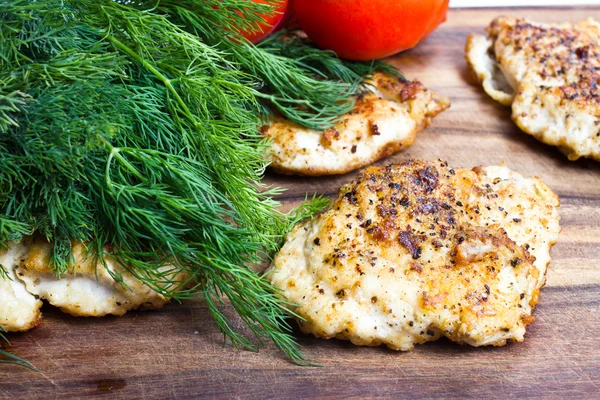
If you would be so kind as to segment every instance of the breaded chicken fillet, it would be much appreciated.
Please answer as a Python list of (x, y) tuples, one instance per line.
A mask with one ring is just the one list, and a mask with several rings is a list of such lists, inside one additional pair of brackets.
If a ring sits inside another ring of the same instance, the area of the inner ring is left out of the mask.
[(268, 272), (268, 277), (287, 301), (298, 306), (291, 309), (304, 320), (298, 320), (302, 331), (319, 337), (347, 339), (358, 345), (386, 345), (392, 349), (409, 350), (417, 343), (432, 341), (444, 336), (453, 341), (478, 346), (489, 345), (502, 346), (509, 340), (523, 341), (526, 328), (534, 319), (532, 312), (539, 299), (550, 257), (549, 252), (559, 233), (558, 197), (539, 178), (525, 178), (503, 166), (481, 167), (470, 169), (450, 168), (445, 162), (410, 161), (403, 164), (367, 168), (351, 183), (343, 186), (327, 212), (298, 224), (290, 233)]
[(0, 275), (0, 325), (4, 330), (13, 331), (26, 331), (36, 326), (41, 320), (41, 314), (40, 310), (42, 302), (26, 290), (24, 284), (16, 278), (15, 270), (16, 266), (28, 251), (24, 240), (22, 243), (7, 242), (7, 248), (0, 249), (0, 264), (5, 274)]
[[(114, 259), (108, 256), (102, 261), (91, 256), (82, 243), (73, 243), (74, 262), (67, 274), (57, 278), (52, 269), (50, 259), (52, 244), (40, 238), (27, 237), (20, 243), (9, 242), (8, 248), (0, 251), (0, 262), (9, 275), (6, 279), (0, 278), (0, 326), (9, 331), (21, 331), (33, 328), (41, 321), (41, 299), (74, 316), (88, 316), (123, 315), (129, 310), (141, 308), (149, 309), (162, 307), (168, 300), (133, 276)], [(183, 279), (183, 276), (173, 274), (173, 280)], [(170, 272), (165, 270), (166, 276)]]
[(600, 24), (591, 18), (575, 24), (569, 23), (554, 25), (531, 22), (523, 19), (503, 17), (494, 20), (487, 30), (487, 36), (472, 34), (468, 37), (466, 47), (466, 61), (482, 83), (484, 90), (493, 98), (501, 103), (512, 107), (512, 118), (521, 129), (544, 143), (557, 146), (572, 160), (584, 157), (600, 160), (600, 91), (598, 84), (600, 77)]
[(312, 176), (342, 174), (370, 164), (413, 144), (416, 138), (416, 134), (428, 126), (432, 118), (449, 107), (450, 101), (426, 89), (419, 81), (405, 82), (382, 73), (375, 73), (371, 80), (371, 90), (358, 95), (354, 109), (341, 117), (334, 127), (322, 132), (305, 128), (280, 117), (274, 119), (262, 129), (264, 136), (270, 139), (272, 144), (268, 154), (273, 169), (280, 173), (294, 175), (308, 175)]

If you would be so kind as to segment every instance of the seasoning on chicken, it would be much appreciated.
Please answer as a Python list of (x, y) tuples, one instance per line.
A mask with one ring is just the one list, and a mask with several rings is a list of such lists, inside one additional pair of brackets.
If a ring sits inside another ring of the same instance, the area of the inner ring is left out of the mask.
[(512, 118), (522, 130), (547, 144), (557, 146), (572, 160), (584, 157), (600, 160), (600, 90), (597, 85), (600, 80), (600, 24), (591, 18), (578, 23), (542, 24), (516, 18), (500, 17), (493, 21), (487, 31), (487, 36), (472, 34), (468, 37), (466, 47), (466, 61), (482, 83), (484, 90), (493, 98), (503, 104), (512, 106)]
[(416, 138), (416, 134), (428, 126), (432, 118), (449, 107), (450, 101), (426, 89), (419, 81), (404, 82), (383, 73), (375, 73), (371, 80), (371, 90), (357, 96), (355, 108), (350, 112), (342, 116), (335, 126), (323, 132), (305, 128), (279, 117), (274, 118), (268, 125), (263, 127), (263, 135), (272, 141), (269, 153), (272, 168), (279, 173), (294, 175), (308, 175), (312, 176), (342, 174), (370, 164), (380, 159), (395, 153), (413, 144)]
[(0, 248), (0, 265), (5, 273), (0, 275), (0, 326), (4, 329), (10, 331), (26, 331), (38, 325), (41, 320), (41, 314), (40, 310), (42, 302), (26, 290), (23, 283), (15, 276), (15, 268), (19, 264), (26, 253), (27, 249), (25, 241), (21, 243), (8, 242), (6, 248)]
[[(9, 331), (27, 330), (36, 326), (41, 319), (40, 308), (43, 300), (74, 316), (96, 316), (115, 315), (120, 316), (133, 309), (147, 309), (160, 308), (169, 300), (143, 283), (124, 268), (113, 257), (106, 257), (101, 260), (89, 253), (82, 243), (73, 244), (74, 263), (66, 274), (58, 278), (53, 272), (50, 260), (52, 244), (39, 237), (34, 238), (28, 237), (20, 243), (9, 243), (9, 247), (0, 254), (0, 263), (7, 269), (9, 279), (0, 279), (0, 326)], [(177, 274), (165, 266), (164, 271), (166, 281), (170, 276), (174, 286), (178, 285), (186, 278), (181, 274)]]
[(403, 164), (367, 168), (351, 183), (344, 186), (327, 211), (311, 220), (300, 223), (291, 231), (268, 272), (268, 277), (290, 304), (297, 304), (291, 310), (302, 318), (299, 322), (302, 331), (319, 337), (347, 339), (358, 345), (386, 345), (392, 349), (409, 350), (417, 343), (432, 341), (444, 336), (456, 342), (478, 346), (489, 345), (502, 346), (509, 340), (522, 341), (528, 324), (533, 321), (532, 311), (538, 300), (550, 259), (549, 251), (559, 234), (558, 197), (539, 178), (527, 179), (503, 166), (479, 167), (472, 170), (451, 168), (444, 162), (409, 161)]

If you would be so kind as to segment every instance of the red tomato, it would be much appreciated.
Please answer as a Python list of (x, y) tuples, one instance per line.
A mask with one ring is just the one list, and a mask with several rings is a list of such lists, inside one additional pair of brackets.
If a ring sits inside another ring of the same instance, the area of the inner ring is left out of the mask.
[(294, 0), (294, 14), (303, 30), (318, 46), (335, 51), (340, 57), (355, 60), (365, 60), (382, 58), (413, 47), (430, 34), (440, 24), (445, 21), (449, 0)]
[[(261, 30), (256, 32), (246, 32), (244, 31), (240, 32), (244, 37), (254, 43), (258, 43), (274, 31), (277, 26), (281, 23), (288, 8), (288, 0), (281, 0), (274, 4), (275, 12), (270, 16), (262, 16), (265, 22), (260, 24), (259, 26)], [(265, 0), (250, 0), (253, 2), (263, 4), (267, 3)]]
[(294, 15), (294, 0), (288, 0), (286, 10), (282, 18), (274, 30), (277, 31), (283, 29), (289, 29), (291, 30), (300, 28), (298, 23)]

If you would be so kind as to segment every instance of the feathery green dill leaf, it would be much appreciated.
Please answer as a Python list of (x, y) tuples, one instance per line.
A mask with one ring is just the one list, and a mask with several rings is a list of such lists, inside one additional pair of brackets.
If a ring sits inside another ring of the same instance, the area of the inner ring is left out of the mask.
[(304, 203), (295, 209), (290, 212), (286, 221), (286, 228), (283, 230), (288, 233), (296, 224), (306, 219), (314, 216), (326, 208), (330, 201), (329, 198), (314, 194), (316, 195), (311, 198), (306, 197)]
[[(86, 242), (90, 256), (102, 261), (107, 248), (114, 249), (114, 255), (129, 272), (156, 291), (174, 300), (203, 299), (221, 331), (235, 346), (255, 350), (267, 338), (297, 363), (307, 363), (293, 338), (286, 306), (268, 282), (249, 267), (264, 262), (278, 247), (292, 224), (322, 208), (325, 200), (315, 199), (292, 216), (281, 214), (274, 198), (281, 189), (264, 187), (260, 181), (267, 164), (264, 156), (267, 145), (258, 128), (272, 109), (305, 126), (323, 129), (354, 105), (350, 96), (360, 90), (365, 75), (385, 65), (346, 63), (293, 37), (276, 36), (257, 48), (240, 37), (234, 29), (256, 30), (262, 14), (273, 12), (270, 5), (237, 0), (130, 1), (92, 0), (16, 0), (0, 4), (0, 246), (38, 231), (54, 244), (50, 263), (58, 277), (68, 273), (73, 264), (72, 241)], [(235, 330), (223, 311), (225, 297), (248, 328), (249, 336)]]
[(339, 59), (335, 53), (331, 51), (319, 49), (307, 39), (299, 35), (298, 32), (282, 30), (273, 34), (259, 44), (259, 48), (269, 53), (276, 54), (291, 60), (299, 67), (312, 72), (323, 79), (336, 80), (354, 84), (364, 82), (365, 78), (377, 71), (380, 71), (404, 80), (402, 73), (394, 66), (379, 60), (373, 60), (369, 62), (346, 61)]
[[(0, 364), (10, 364), (29, 369), (34, 371), (38, 371), (30, 362), (12, 354), (0, 348)], [(4, 341), (8, 344), (10, 344), (9, 340), (4, 336), (5, 329), (0, 325), (0, 341)]]
[[(380, 61), (366, 63), (342, 61), (332, 52), (316, 48), (303, 39), (283, 31), (274, 35), (258, 46), (254, 46), (238, 34), (238, 30), (249, 30), (236, 13), (228, 14), (223, 12), (224, 6), (220, 0), (163, 0), (154, 9), (169, 16), (175, 22), (225, 53), (242, 70), (251, 74), (260, 80), (260, 90), (256, 96), (267, 101), (270, 105), (287, 118), (301, 125), (318, 130), (329, 129), (340, 115), (350, 111), (354, 105), (352, 95), (358, 92), (366, 76), (378, 69), (400, 77), (401, 75), (395, 67)], [(261, 11), (245, 9), (246, 15)]]
[(8, 276), (8, 271), (4, 265), (0, 264), (0, 280), (9, 280), (11, 279), (9, 275)]

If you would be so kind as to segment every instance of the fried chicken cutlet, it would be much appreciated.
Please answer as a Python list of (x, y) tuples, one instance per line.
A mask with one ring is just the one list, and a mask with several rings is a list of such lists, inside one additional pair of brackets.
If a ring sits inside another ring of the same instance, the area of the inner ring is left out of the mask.
[(302, 331), (319, 337), (346, 339), (357, 345), (386, 345), (392, 349), (409, 350), (416, 344), (435, 340), (444, 336), (455, 342), (479, 346), (489, 345), (502, 346), (509, 340), (523, 341), (526, 328), (534, 319), (532, 312), (539, 299), (550, 258), (549, 252), (559, 235), (558, 197), (539, 178), (525, 178), (504, 166), (477, 167), (473, 169), (451, 168), (444, 162), (409, 161), (405, 163), (364, 169), (353, 182), (342, 187), (327, 211), (311, 220), (302, 221), (291, 232), (266, 275), (290, 304), (297, 304), (291, 310), (302, 318), (298, 321)]
[(439, 96), (427, 89), (419, 81), (405, 82), (382, 73), (375, 73), (370, 81), (372, 90), (364, 92), (356, 98), (356, 105), (352, 111), (342, 116), (335, 126), (323, 132), (305, 128), (280, 117), (276, 117), (262, 129), (263, 135), (272, 141), (268, 154), (271, 168), (282, 174), (313, 176), (341, 174), (363, 167), (406, 148), (415, 142), (417, 133), (427, 127), (432, 119), (450, 106), (449, 100)]
[(499, 102), (512, 107), (512, 119), (524, 131), (544, 143), (556, 146), (572, 160), (584, 157), (600, 160), (600, 90), (597, 85), (600, 79), (600, 23), (590, 18), (582, 22), (550, 25), (532, 22), (518, 18), (500, 17), (493, 21), (487, 31), (487, 36), (473, 33), (468, 37), (466, 47), (466, 61), (481, 82), (486, 93)]
[[(107, 256), (102, 260), (92, 257), (82, 243), (74, 243), (72, 248), (74, 261), (68, 272), (59, 278), (54, 274), (50, 259), (52, 244), (39, 237), (26, 237), (20, 243), (8, 242), (8, 248), (0, 250), (0, 262), (8, 274), (7, 280), (0, 277), (0, 324), (6, 331), (24, 331), (35, 327), (41, 320), (42, 299), (74, 316), (88, 316), (123, 315), (129, 310), (158, 308), (169, 302), (167, 298), (141, 282), (112, 257)], [(173, 272), (171, 275), (174, 282), (184, 277)], [(165, 266), (165, 276), (170, 275), (169, 267)]]

